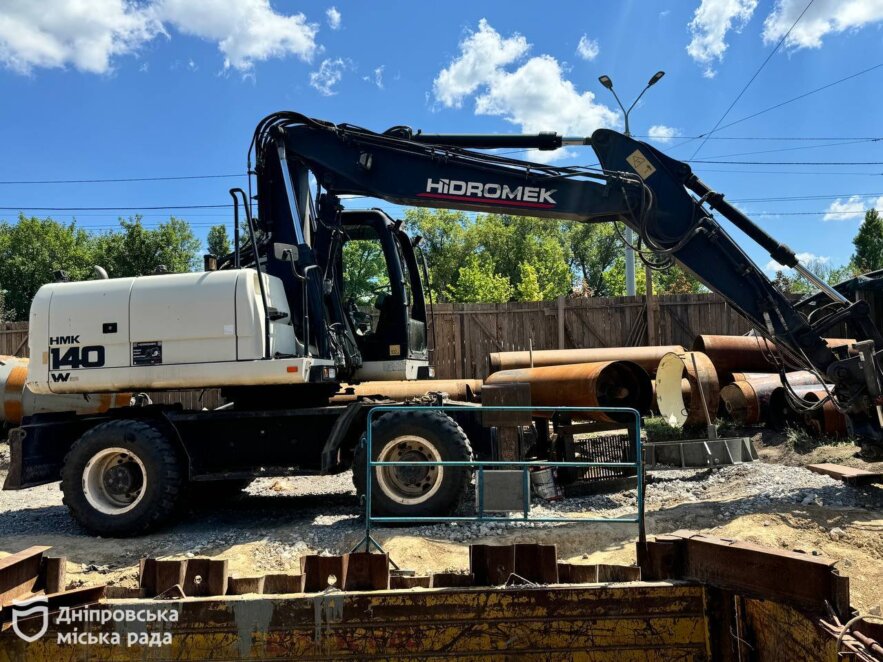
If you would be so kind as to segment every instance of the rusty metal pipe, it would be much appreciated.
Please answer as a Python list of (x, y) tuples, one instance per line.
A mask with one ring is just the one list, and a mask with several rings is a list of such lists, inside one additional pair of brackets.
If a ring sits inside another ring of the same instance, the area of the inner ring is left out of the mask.
[[(789, 404), (784, 386), (779, 386), (770, 394), (767, 413), (767, 426), (780, 432), (790, 426), (803, 427), (802, 413), (798, 414)], [(792, 389), (798, 397), (803, 398), (805, 394), (821, 390), (818, 384), (812, 385), (796, 386)], [(829, 384), (830, 389), (834, 387)]]
[[(637, 364), (651, 376), (655, 374), (659, 362), (667, 352), (684, 352), (685, 348), (675, 345), (669, 346), (619, 347), (552, 350), (536, 350), (532, 352), (533, 367), (542, 367), (615, 361), (627, 361)], [(524, 351), (489, 353), (489, 371), (493, 373), (503, 370), (521, 369), (531, 367), (531, 352)]]
[[(828, 437), (842, 439), (848, 436), (846, 416), (837, 409), (833, 402), (829, 399), (818, 409), (808, 412), (803, 412), (803, 424), (806, 430), (814, 437)], [(827, 392), (822, 388), (804, 393), (803, 398), (807, 403), (817, 403), (827, 398)]]
[(332, 402), (337, 403), (354, 401), (360, 397), (376, 396), (399, 401), (422, 397), (429, 393), (440, 392), (446, 393), (451, 400), (467, 402), (473, 402), (477, 401), (482, 388), (482, 380), (470, 379), (458, 380), (374, 381), (363, 382), (356, 384), (342, 384), (339, 392), (332, 398)]
[[(756, 373), (749, 378), (737, 381), (730, 384), (721, 389), (721, 399), (726, 413), (736, 423), (742, 425), (753, 425), (761, 422), (766, 419), (771, 394), (778, 388), (782, 386), (781, 377), (777, 374), (766, 374)], [(787, 372), (788, 383), (794, 386), (819, 385), (820, 381), (814, 374), (807, 371)]]
[[(656, 376), (657, 400), (661, 416), (671, 425), (677, 427), (694, 427), (706, 424), (705, 410), (701, 397), (692, 397), (702, 388), (712, 422), (717, 416), (720, 392), (716, 370), (707, 356), (699, 352), (688, 352), (676, 353), (672, 352), (665, 355), (660, 362)], [(689, 391), (685, 394), (682, 388), (682, 379), (688, 379)]]
[[(698, 335), (694, 341), (692, 350), (702, 352), (710, 358), (718, 373), (743, 372), (771, 372), (776, 371), (777, 367), (771, 358), (777, 350), (775, 344), (759, 336)], [(854, 343), (852, 339), (826, 339), (829, 348), (840, 347)]]
[(24, 417), (40, 413), (73, 411), (79, 414), (103, 413), (109, 409), (128, 405), (131, 398), (131, 393), (77, 394), (35, 394), (25, 386), (29, 362), (27, 358), (0, 355), (0, 423), (12, 426), (19, 425)]
[[(488, 384), (525, 383), (530, 385), (532, 406), (543, 407), (565, 406), (584, 407), (630, 407), (644, 413), (649, 410), (652, 392), (649, 375), (639, 364), (629, 361), (606, 361), (604, 362), (584, 363), (506, 370), (493, 373), (484, 382)], [(592, 420), (611, 422), (630, 422), (633, 417), (623, 414), (594, 413), (586, 416)]]

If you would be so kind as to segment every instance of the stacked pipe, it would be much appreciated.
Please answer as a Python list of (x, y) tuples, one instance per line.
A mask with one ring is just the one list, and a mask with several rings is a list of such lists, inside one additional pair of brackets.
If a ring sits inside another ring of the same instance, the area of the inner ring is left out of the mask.
[[(527, 383), (530, 387), (532, 406), (539, 407), (614, 407), (636, 409), (640, 414), (649, 410), (652, 396), (651, 380), (646, 370), (634, 361), (618, 360), (535, 367), (523, 367), (494, 372), (485, 380), (485, 384)], [(630, 422), (633, 416), (626, 412), (611, 413), (585, 412), (575, 417), (605, 422)]]
[[(489, 354), (490, 383), (521, 380), (531, 383), (531, 393), (536, 405), (551, 405), (611, 403), (624, 404), (617, 396), (617, 383), (625, 389), (621, 393), (633, 393), (622, 374), (606, 379), (601, 398), (581, 396), (592, 391), (592, 376), (599, 366), (625, 362), (640, 366), (651, 379), (649, 408), (658, 412), (672, 425), (686, 427), (708, 425), (721, 414), (744, 426), (766, 423), (773, 427), (800, 426), (817, 435), (837, 436), (845, 434), (845, 418), (830, 399), (831, 385), (821, 383), (816, 374), (806, 371), (785, 372), (788, 387), (800, 400), (790, 396), (782, 382), (782, 355), (774, 343), (758, 336), (698, 335), (689, 352), (682, 346), (625, 347), (503, 352)], [(854, 340), (837, 338), (825, 341), (832, 350), (850, 345)], [(595, 366), (578, 371), (575, 366)]]

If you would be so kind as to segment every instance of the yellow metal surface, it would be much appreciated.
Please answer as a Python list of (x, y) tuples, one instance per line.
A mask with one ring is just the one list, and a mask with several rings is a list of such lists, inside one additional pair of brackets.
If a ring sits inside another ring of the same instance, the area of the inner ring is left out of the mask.
[[(337, 593), (287, 597), (245, 596), (223, 599), (208, 598), (177, 601), (110, 601), (89, 609), (179, 609), (178, 623), (101, 624), (97, 619), (79, 625), (96, 635), (122, 633), (121, 645), (57, 645), (58, 635), (71, 629), (55, 625), (38, 641), (28, 645), (9, 630), (0, 634), (0, 660), (90, 660), (395, 659), (517, 659), (626, 660), (708, 660), (701, 586), (635, 583), (631, 584), (495, 589), (440, 589), (363, 593)], [(126, 634), (134, 628), (139, 632), (172, 634), (170, 646), (125, 646)]]
[[(177, 622), (121, 622), (94, 617), (64, 626), (51, 622), (47, 633), (32, 643), (24, 642), (9, 628), (0, 633), (0, 662), (27, 660), (62, 662), (78, 660), (357, 660), (516, 659), (521, 660), (630, 661), (736, 659), (838, 661), (833, 639), (820, 629), (815, 618), (771, 601), (734, 597), (738, 621), (734, 627), (716, 628), (722, 638), (712, 642), (714, 630), (706, 589), (693, 583), (637, 582), (632, 583), (545, 587), (441, 589), (277, 596), (244, 596), (174, 600), (110, 600), (88, 608), (90, 612), (119, 613), (128, 610), (177, 611)], [(74, 627), (79, 631), (80, 643), (59, 644), (59, 634), (68, 636)], [(148, 635), (170, 637), (166, 645), (145, 645)], [(37, 623), (23, 627), (26, 634), (37, 631)], [(119, 640), (113, 645), (106, 640), (116, 633)]]

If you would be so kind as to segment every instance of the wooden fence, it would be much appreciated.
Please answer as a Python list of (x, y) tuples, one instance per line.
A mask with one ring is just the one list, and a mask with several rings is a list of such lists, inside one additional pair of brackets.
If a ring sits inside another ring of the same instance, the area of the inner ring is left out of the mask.
[[(484, 378), (487, 374), (487, 354), (498, 351), (536, 349), (571, 348), (655, 344), (678, 344), (689, 347), (697, 334), (742, 334), (748, 330), (748, 323), (715, 294), (684, 294), (653, 297), (648, 305), (643, 297), (627, 297), (563, 299), (548, 302), (493, 304), (435, 304), (434, 309), (436, 326), (434, 334), (430, 326), (430, 346), (434, 345), (432, 337), (437, 339), (432, 358), (439, 378)], [(0, 324), (0, 353), (27, 356), (27, 323)], [(216, 390), (188, 391), (152, 396), (159, 402), (180, 401), (189, 408), (214, 407), (220, 402)]]
[(436, 329), (434, 335), (438, 342), (432, 357), (438, 378), (483, 378), (487, 376), (487, 357), (490, 352), (535, 349), (608, 347), (654, 344), (678, 344), (689, 347), (697, 334), (743, 334), (749, 329), (748, 323), (719, 296), (712, 294), (685, 294), (653, 297), (648, 304), (643, 297), (599, 297), (530, 303), (485, 304), (435, 304)]

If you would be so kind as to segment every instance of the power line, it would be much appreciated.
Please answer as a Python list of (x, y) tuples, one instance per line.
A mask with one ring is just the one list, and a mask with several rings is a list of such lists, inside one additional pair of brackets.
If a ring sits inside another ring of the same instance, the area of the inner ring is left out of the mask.
[[(688, 138), (672, 147), (672, 149), (683, 146), (699, 139), (707, 140), (712, 139), (711, 134), (717, 131), (721, 131), (753, 118), (825, 90), (834, 86), (883, 67), (883, 62), (877, 64), (839, 79), (827, 84), (755, 112), (749, 115), (740, 118), (699, 136)], [(712, 138), (715, 139), (726, 139), (724, 138)]]
[(817, 166), (843, 166), (866, 165), (883, 165), (883, 161), (789, 161), (779, 161), (775, 162), (767, 161), (731, 161), (709, 160), (687, 160), (686, 163), (711, 164), (760, 165), (794, 165)]
[(753, 169), (749, 170), (729, 169), (706, 169), (702, 168), (702, 173), (707, 173), (746, 174), (759, 175), (764, 174), (810, 176), (883, 176), (883, 172), (834, 171), (792, 171), (770, 170), (761, 170)]
[(845, 193), (841, 194), (814, 195), (798, 196), (784, 196), (776, 197), (754, 198), (730, 199), (730, 202), (737, 202), (741, 203), (756, 202), (800, 201), (813, 200), (825, 200), (856, 197), (874, 197), (883, 196), (883, 193)]
[[(739, 101), (750, 86), (765, 67), (784, 42), (813, 3), (815, 0), (809, 0), (806, 6), (785, 34), (775, 46), (739, 93), (714, 126), (710, 133), (714, 133), (732, 109)], [(704, 139), (696, 149), (691, 157), (694, 158), (706, 143)]]
[[(880, 138), (868, 137), (781, 137), (749, 136), (713, 136), (709, 134), (695, 136), (677, 136), (688, 141), (692, 141), (701, 139), (707, 136), (707, 140), (730, 141), (839, 141), (843, 140), (854, 141), (878, 140)], [(655, 139), (656, 137), (648, 135), (635, 135), (632, 137), (639, 138)]]
[(101, 179), (69, 179), (47, 180), (20, 180), (16, 181), (10, 180), (4, 181), (0, 181), (0, 185), (31, 185), (38, 184), (42, 185), (59, 184), (123, 183), (134, 182), (183, 180), (212, 179), (242, 177), (248, 176), (244, 173), (230, 174), (218, 174), (175, 176), (141, 177), (125, 178)]
[(43, 207), (21, 206), (10, 206), (0, 207), (0, 211), (21, 211), (25, 210), (32, 211), (124, 211), (157, 210), (194, 209), (221, 208), (232, 208), (233, 204), (207, 204), (203, 205), (168, 205), (146, 206), (92, 207)]
[(731, 158), (731, 157), (752, 155), (794, 151), (810, 149), (815, 149), (854, 144), (862, 144), (870, 142), (878, 142), (883, 139), (879, 138), (871, 138), (867, 139), (854, 140), (824, 144), (808, 145), (796, 147), (781, 148), (766, 150), (753, 151), (730, 154), (709, 156), (710, 159), (719, 158)]

